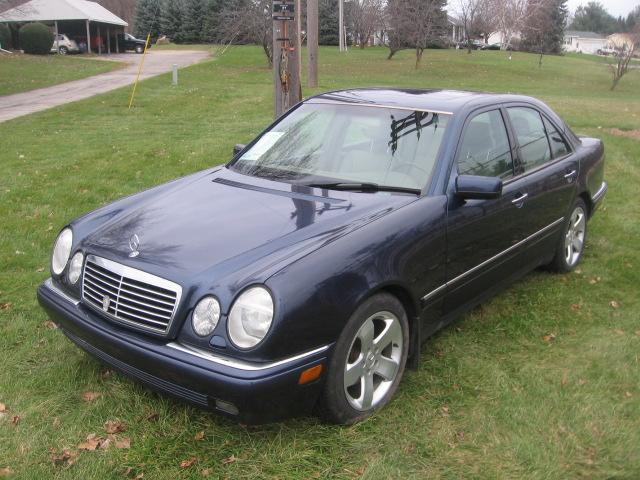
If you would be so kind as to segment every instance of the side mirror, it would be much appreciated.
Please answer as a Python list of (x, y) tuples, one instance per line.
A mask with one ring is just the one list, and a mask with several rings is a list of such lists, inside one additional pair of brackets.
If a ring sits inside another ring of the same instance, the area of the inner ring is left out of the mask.
[(502, 180), (496, 177), (492, 177), (468, 175), (459, 175), (456, 179), (456, 195), (462, 199), (494, 199), (499, 198), (502, 194)]
[(245, 144), (236, 144), (233, 148), (233, 155), (234, 157), (240, 153), (246, 146)]

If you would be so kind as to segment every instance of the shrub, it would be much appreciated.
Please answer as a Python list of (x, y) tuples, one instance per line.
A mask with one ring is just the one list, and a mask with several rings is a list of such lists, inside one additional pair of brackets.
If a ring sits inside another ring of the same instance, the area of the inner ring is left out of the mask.
[(11, 32), (9, 28), (6, 24), (0, 24), (0, 46), (4, 49), (9, 51), (12, 47), (12, 41)]
[(25, 53), (32, 54), (48, 54), (53, 46), (54, 36), (47, 26), (41, 23), (35, 22), (36, 23), (25, 24), (20, 30), (20, 44)]

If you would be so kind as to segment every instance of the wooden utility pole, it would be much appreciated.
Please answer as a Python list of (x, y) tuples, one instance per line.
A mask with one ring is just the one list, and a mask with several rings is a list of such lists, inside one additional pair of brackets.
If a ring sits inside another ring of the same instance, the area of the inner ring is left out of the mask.
[(345, 34), (344, 23), (344, 0), (339, 0), (339, 51), (341, 52), (346, 51), (345, 41), (345, 37), (344, 32)]
[(308, 60), (308, 87), (318, 87), (318, 4), (318, 0), (307, 0), (307, 38)]
[(301, 81), (300, 14), (300, 0), (273, 0), (273, 68), (275, 91), (274, 97), (275, 111), (275, 117), (277, 118), (302, 99)]

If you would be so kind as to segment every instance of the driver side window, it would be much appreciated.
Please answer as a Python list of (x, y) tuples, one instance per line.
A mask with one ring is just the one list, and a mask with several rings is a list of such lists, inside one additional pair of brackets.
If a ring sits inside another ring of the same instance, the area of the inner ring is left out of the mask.
[(513, 161), (505, 123), (499, 110), (494, 110), (478, 114), (468, 124), (464, 133), (457, 161), (459, 175), (475, 175), (497, 177), (504, 179), (514, 176)]

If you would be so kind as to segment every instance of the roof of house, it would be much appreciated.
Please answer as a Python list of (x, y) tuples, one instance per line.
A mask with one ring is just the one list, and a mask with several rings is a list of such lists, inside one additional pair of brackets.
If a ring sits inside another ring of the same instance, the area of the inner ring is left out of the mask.
[(43, 21), (84, 20), (122, 26), (128, 26), (126, 22), (100, 5), (94, 2), (83, 0), (31, 0), (31, 1), (4, 12), (0, 13), (0, 22), (20, 22)]
[(448, 22), (454, 25), (458, 26), (462, 25), (462, 22), (457, 18), (453, 16), (449, 15), (447, 15)]
[(579, 31), (567, 30), (564, 32), (564, 36), (583, 38), (602, 39), (606, 38), (605, 37), (605, 36), (594, 32), (584, 31)]

